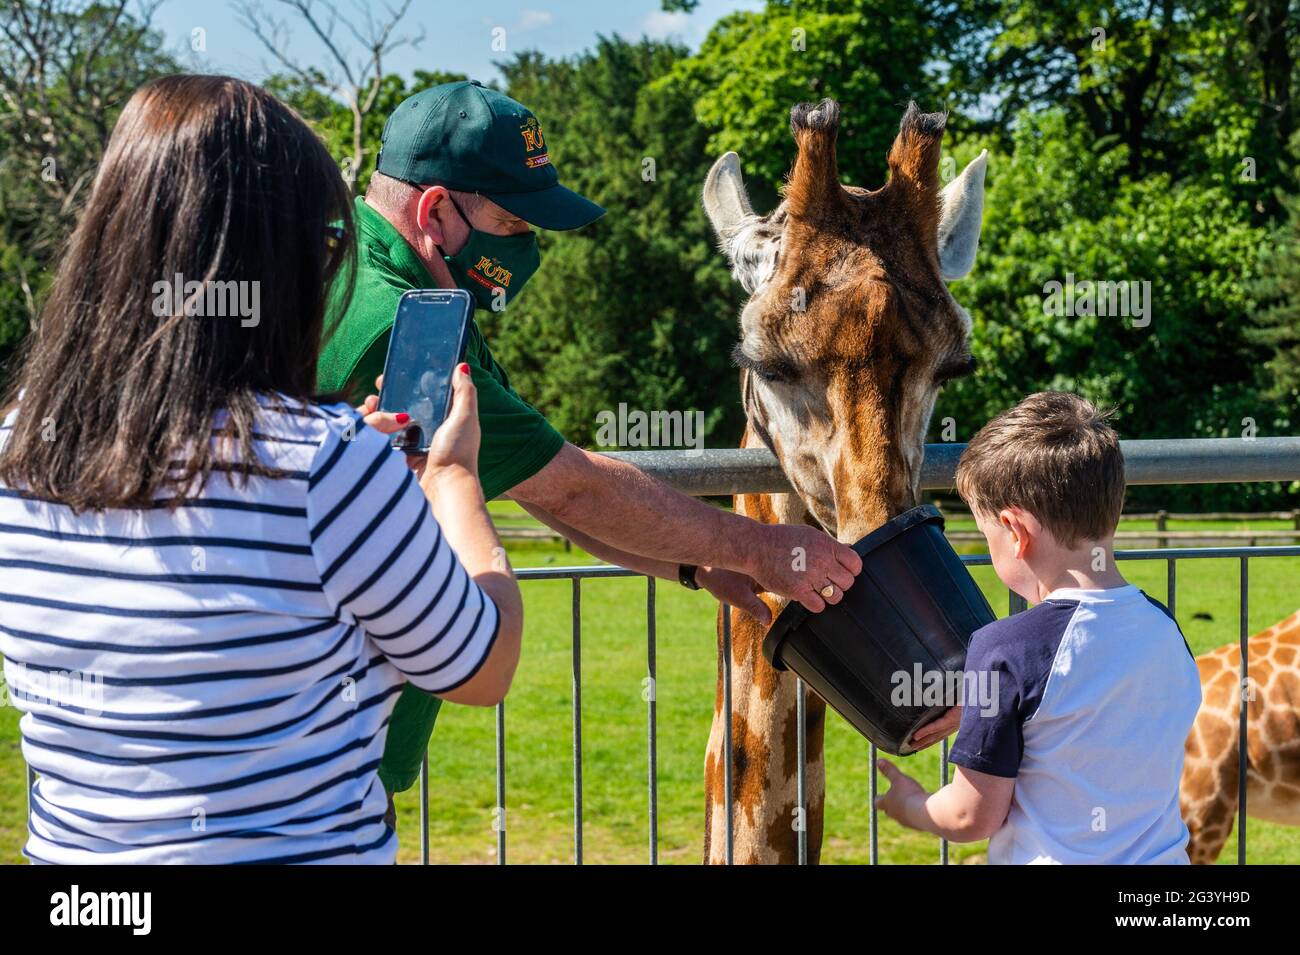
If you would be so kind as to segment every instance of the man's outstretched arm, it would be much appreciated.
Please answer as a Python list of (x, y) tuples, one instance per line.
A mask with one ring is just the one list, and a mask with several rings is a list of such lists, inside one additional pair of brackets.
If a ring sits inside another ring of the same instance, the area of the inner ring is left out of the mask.
[[(679, 564), (647, 557), (625, 551), (583, 533), (559, 520), (535, 504), (518, 502), (530, 514), (590, 554), (602, 560), (657, 578), (674, 581), (678, 579)], [(756, 584), (748, 575), (718, 567), (698, 566), (695, 576), (696, 583), (721, 602), (737, 607), (753, 616), (765, 625), (771, 621), (771, 610), (755, 592)]]
[(808, 526), (765, 525), (680, 494), (629, 463), (580, 449), (568, 442), (544, 468), (508, 492), (509, 497), (592, 539), (629, 554), (672, 565), (673, 577), (678, 563), (722, 568), (752, 577), (766, 591), (802, 603), (809, 611), (818, 612), (827, 604), (820, 592), (828, 583), (836, 587), (830, 602), (837, 602), (861, 568), (861, 560), (851, 548)]

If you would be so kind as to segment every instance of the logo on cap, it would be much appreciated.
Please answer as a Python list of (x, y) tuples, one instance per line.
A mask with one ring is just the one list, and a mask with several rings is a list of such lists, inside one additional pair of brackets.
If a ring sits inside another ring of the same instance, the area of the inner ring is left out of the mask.
[[(526, 153), (545, 149), (545, 142), (540, 125), (535, 117), (529, 117), (520, 128), (520, 133), (524, 140)], [(538, 155), (529, 155), (525, 157), (525, 164), (527, 168), (535, 168), (549, 164), (549, 157), (546, 152), (542, 152)]]

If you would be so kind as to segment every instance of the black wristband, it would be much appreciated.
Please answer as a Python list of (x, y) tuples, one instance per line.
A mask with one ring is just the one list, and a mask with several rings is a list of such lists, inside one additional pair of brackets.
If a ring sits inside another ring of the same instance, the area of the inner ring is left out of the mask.
[(680, 564), (678, 571), (678, 578), (680, 583), (685, 587), (691, 590), (699, 590), (700, 586), (696, 579), (696, 574), (698, 569), (698, 565), (692, 565)]

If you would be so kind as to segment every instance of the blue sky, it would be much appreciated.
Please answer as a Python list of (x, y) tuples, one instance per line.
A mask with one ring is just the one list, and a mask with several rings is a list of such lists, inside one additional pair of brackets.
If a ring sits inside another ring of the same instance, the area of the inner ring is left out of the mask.
[[(568, 56), (590, 47), (598, 34), (677, 39), (695, 49), (717, 19), (733, 10), (761, 8), (762, 0), (703, 0), (693, 14), (663, 13), (659, 0), (480, 0), (468, 4), (443, 0), (415, 0), (402, 25), (413, 35), (423, 28), (425, 39), (418, 48), (401, 47), (385, 63), (385, 72), (408, 74), (418, 68), (460, 72), (485, 82), (501, 77), (492, 62), (509, 58), (516, 50), (537, 49), (552, 57)], [(230, 74), (258, 82), (275, 69), (273, 59), (240, 20), (232, 0), (163, 0), (153, 20), (164, 35), (169, 50), (191, 68)], [(292, 11), (275, 0), (255, 0), (289, 27), (287, 48), (296, 59), (323, 63), (322, 48)], [(359, 5), (378, 11), (395, 0), (335, 0), (342, 13), (354, 14)], [(493, 51), (494, 28), (503, 28), (506, 52)], [(200, 29), (205, 52), (192, 51), (191, 37)]]

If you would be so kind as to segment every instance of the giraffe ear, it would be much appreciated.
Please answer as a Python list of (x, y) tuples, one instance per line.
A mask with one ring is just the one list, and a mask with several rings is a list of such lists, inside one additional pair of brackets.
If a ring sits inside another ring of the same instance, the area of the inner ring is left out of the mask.
[(705, 211), (720, 239), (726, 245), (755, 216), (744, 185), (739, 158), (735, 152), (727, 152), (716, 161), (707, 175), (702, 197)]
[(938, 254), (941, 274), (944, 280), (950, 282), (965, 277), (973, 266), (982, 224), (984, 187), (988, 153), (985, 149), (942, 191), (940, 217), (938, 227)]
[(720, 245), (730, 263), (733, 276), (750, 295), (774, 273), (776, 255), (780, 245), (780, 235), (764, 234), (770, 231), (759, 228), (766, 221), (754, 213), (744, 186), (739, 159), (735, 152), (727, 152), (717, 160), (707, 176), (703, 192), (705, 210), (720, 240)]

